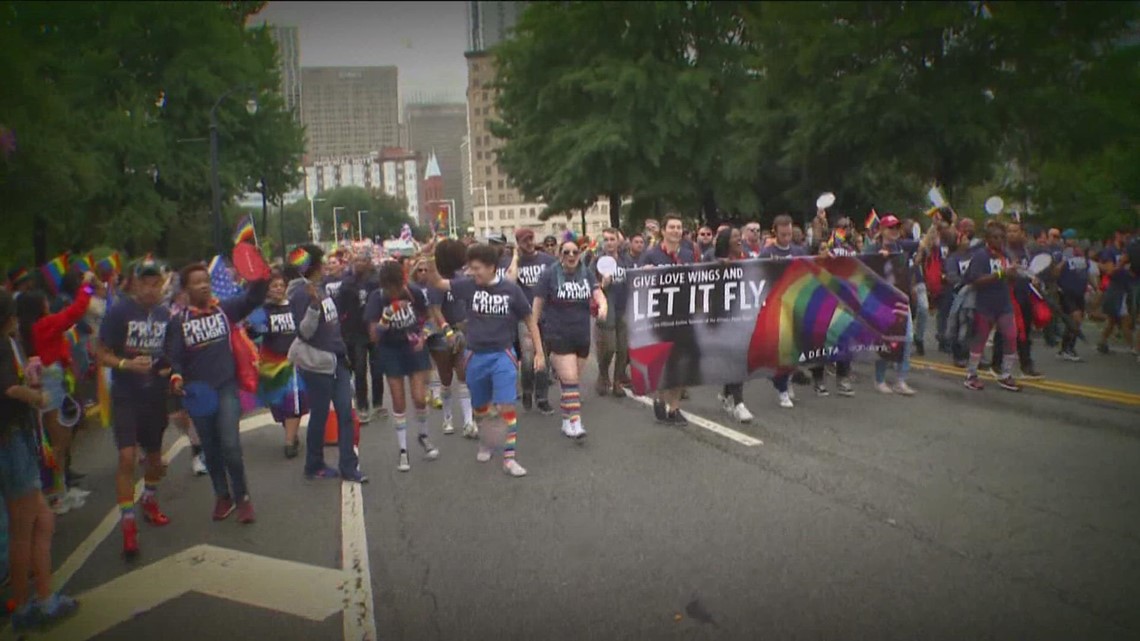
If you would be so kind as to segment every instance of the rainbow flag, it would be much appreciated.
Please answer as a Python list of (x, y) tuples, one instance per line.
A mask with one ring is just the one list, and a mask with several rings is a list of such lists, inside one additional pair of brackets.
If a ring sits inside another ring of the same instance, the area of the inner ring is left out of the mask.
[(89, 254), (72, 259), (70, 266), (70, 269), (80, 274), (84, 274), (93, 270), (94, 264), (91, 256)]
[(246, 242), (257, 244), (255, 225), (251, 214), (246, 214), (238, 223), (237, 227), (234, 234), (234, 241), (235, 245), (239, 243)]
[(110, 368), (100, 367), (97, 379), (97, 399), (101, 422), (102, 427), (107, 428), (111, 426), (111, 420), (112, 416), (111, 411), (112, 406), (110, 393), (112, 376)]
[(303, 247), (297, 247), (290, 252), (287, 257), (288, 264), (299, 269), (303, 269), (309, 266), (312, 260), (311, 256)]
[(122, 264), (120, 253), (116, 251), (101, 259), (95, 265), (96, 271), (101, 276), (106, 277), (112, 274), (121, 274)]
[(878, 214), (873, 207), (870, 212), (866, 218), (864, 227), (866, 231), (871, 231), (879, 226), (880, 220)]
[(59, 293), (63, 278), (67, 273), (69, 265), (69, 257), (67, 252), (58, 256), (41, 267), (40, 270), (44, 278), (45, 285), (54, 293)]
[(752, 372), (764, 368), (784, 370), (812, 361), (834, 360), (849, 353), (853, 347), (888, 343), (893, 345), (905, 340), (906, 317), (909, 309), (906, 295), (888, 284), (854, 258), (792, 260), (771, 290), (757, 319), (748, 350), (748, 371)]
[(8, 283), (10, 288), (14, 288), (18, 286), (30, 277), (30, 274), (26, 267), (13, 268), (8, 273)]

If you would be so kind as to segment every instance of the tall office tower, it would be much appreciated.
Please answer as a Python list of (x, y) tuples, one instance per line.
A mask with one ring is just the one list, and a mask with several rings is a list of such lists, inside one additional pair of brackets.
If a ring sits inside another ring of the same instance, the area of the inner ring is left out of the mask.
[(391, 147), (399, 147), (399, 106), (396, 66), (378, 67), (302, 67), (302, 115), (307, 137), (306, 148), (307, 156), (312, 160), (348, 156), (364, 156)]
[(467, 24), (467, 50), (473, 52), (487, 51), (499, 42), (508, 37), (510, 28), (514, 26), (525, 7), (526, 2), (490, 1), (470, 1), (465, 3)]
[(444, 192), (440, 198), (454, 200), (457, 212), (464, 212), (464, 192), (461, 167), (464, 161), (461, 149), (462, 141), (466, 133), (466, 106), (462, 103), (442, 104), (408, 104), (404, 111), (408, 135), (408, 147), (424, 159), (434, 154), (438, 161)]
[(286, 108), (292, 112), (294, 120), (298, 122), (302, 121), (301, 107), (302, 99), (301, 71), (300, 62), (300, 45), (298, 28), (294, 26), (283, 26), (273, 25), (271, 31), (272, 37), (277, 47), (279, 71), (281, 78), (281, 92)]

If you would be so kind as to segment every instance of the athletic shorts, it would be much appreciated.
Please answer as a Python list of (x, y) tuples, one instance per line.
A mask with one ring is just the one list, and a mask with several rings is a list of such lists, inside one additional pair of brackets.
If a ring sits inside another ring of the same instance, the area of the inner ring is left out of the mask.
[(1102, 311), (1107, 317), (1118, 319), (1128, 314), (1127, 301), (1127, 292), (1124, 287), (1116, 284), (1111, 284), (1104, 292), (1102, 303)]
[(66, 375), (61, 364), (56, 363), (43, 369), (42, 378), (42, 390), (47, 398), (47, 406), (42, 409), (46, 412), (60, 409), (67, 394), (67, 390)]
[(429, 353), (427, 349), (414, 350), (410, 344), (398, 345), (389, 345), (381, 343), (378, 347), (374, 357), (379, 370), (385, 377), (407, 377), (419, 372), (428, 371), (432, 368)]
[(112, 419), (115, 442), (118, 449), (140, 446), (147, 452), (161, 452), (162, 438), (168, 422), (168, 410), (166, 394), (158, 398), (126, 399), (112, 397)]
[(34, 430), (27, 428), (13, 428), (8, 435), (0, 438), (0, 495), (5, 501), (17, 499), (41, 489), (40, 472), (40, 462), (37, 454)]
[(574, 354), (583, 359), (588, 358), (590, 351), (590, 345), (588, 341), (584, 343), (556, 338), (552, 338), (543, 344), (549, 353), (557, 355), (569, 355)]
[(1071, 314), (1077, 311), (1084, 312), (1086, 307), (1085, 297), (1083, 293), (1079, 294), (1069, 293), (1062, 291), (1060, 294), (1060, 304), (1062, 311), (1066, 314)]
[(482, 408), (491, 403), (498, 405), (512, 405), (517, 401), (518, 360), (512, 348), (500, 351), (475, 353), (468, 351), (466, 358), (466, 377), (473, 407)]

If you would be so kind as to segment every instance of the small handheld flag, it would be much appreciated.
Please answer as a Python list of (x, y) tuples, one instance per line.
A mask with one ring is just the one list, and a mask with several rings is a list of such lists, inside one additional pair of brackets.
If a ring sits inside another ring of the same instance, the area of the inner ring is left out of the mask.
[(220, 256), (215, 256), (211, 261), (208, 268), (213, 292), (217, 298), (223, 300), (236, 297), (241, 294), (241, 289), (236, 283), (224, 259)]
[(865, 220), (865, 230), (871, 231), (879, 226), (880, 220), (878, 214), (873, 207)]
[(112, 274), (116, 274), (121, 273), (121, 258), (119, 252), (116, 251), (98, 261), (95, 265), (96, 272), (102, 277), (106, 278)]
[(256, 231), (254, 224), (253, 219), (251, 214), (246, 214), (238, 223), (234, 236), (234, 241), (235, 245), (244, 242), (257, 244)]
[(59, 293), (62, 284), (62, 280), (68, 271), (69, 263), (69, 258), (67, 253), (58, 256), (44, 265), (40, 268), (46, 286), (54, 293)]
[(288, 264), (301, 270), (306, 268), (312, 263), (312, 257), (303, 247), (297, 247), (290, 252), (287, 257)]

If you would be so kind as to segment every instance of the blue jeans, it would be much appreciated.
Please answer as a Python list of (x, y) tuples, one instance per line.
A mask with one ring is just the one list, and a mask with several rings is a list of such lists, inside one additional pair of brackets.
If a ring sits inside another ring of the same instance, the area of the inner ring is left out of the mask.
[(238, 500), (244, 499), (248, 494), (240, 437), (239, 425), (241, 416), (241, 407), (236, 384), (232, 383), (217, 390), (219, 398), (217, 411), (211, 415), (191, 417), (200, 438), (207, 469), (217, 498), (229, 497)]
[[(913, 341), (913, 322), (908, 315), (906, 333), (906, 339), (903, 343), (903, 350), (902, 359), (898, 364), (898, 381), (905, 381), (910, 365), (910, 359)], [(886, 372), (891, 361), (881, 359), (875, 360), (875, 383), (884, 383), (886, 379)]]
[(924, 340), (929, 319), (929, 301), (927, 287), (926, 283), (919, 283), (914, 286), (914, 298), (913, 303), (915, 314), (914, 338), (921, 343)]
[(353, 415), (352, 411), (353, 385), (350, 371), (344, 358), (338, 358), (336, 372), (332, 375), (321, 374), (303, 370), (299, 371), (308, 391), (310, 406), (309, 426), (307, 432), (305, 474), (315, 474), (325, 467), (323, 450), (324, 444), (324, 427), (328, 418), (330, 402), (336, 412), (338, 425), (339, 470), (343, 478), (358, 475), (359, 460), (354, 447)]

